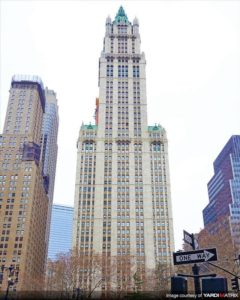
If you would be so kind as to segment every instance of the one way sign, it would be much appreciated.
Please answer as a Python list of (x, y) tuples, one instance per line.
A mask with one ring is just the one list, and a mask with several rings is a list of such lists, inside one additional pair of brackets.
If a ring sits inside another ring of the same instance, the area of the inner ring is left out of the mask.
[(211, 248), (213, 249), (203, 249), (194, 251), (182, 252), (177, 252), (173, 253), (174, 265), (187, 264), (204, 262), (211, 261), (216, 261), (217, 259), (217, 255), (216, 248)]

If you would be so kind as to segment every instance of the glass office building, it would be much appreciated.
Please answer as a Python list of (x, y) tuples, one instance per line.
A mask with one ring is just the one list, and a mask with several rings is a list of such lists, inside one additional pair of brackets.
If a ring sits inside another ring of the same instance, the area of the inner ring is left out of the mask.
[(41, 145), (42, 165), (43, 173), (47, 188), (47, 193), (49, 200), (48, 212), (47, 221), (46, 242), (48, 243), (49, 239), (51, 218), (52, 207), (54, 190), (55, 179), (57, 159), (58, 150), (58, 146), (57, 142), (59, 121), (58, 108), (58, 102), (56, 97), (56, 93), (52, 90), (51, 90), (46, 87), (45, 90), (45, 96), (46, 100), (45, 107), (45, 111), (43, 117)]
[(240, 222), (240, 135), (234, 135), (229, 140), (220, 153), (214, 162), (214, 175), (208, 184), (209, 204), (205, 207), (203, 211), (204, 227), (208, 229), (212, 233), (217, 233), (223, 222), (223, 218), (228, 218), (231, 230), (231, 235), (233, 238), (236, 246), (240, 246), (239, 230)]
[(72, 247), (72, 237), (73, 215), (73, 207), (63, 205), (59, 205), (55, 204), (52, 207), (52, 213), (50, 231), (49, 245), (48, 254), (48, 259), (54, 260), (57, 258), (57, 254), (60, 253), (65, 253), (69, 251)]

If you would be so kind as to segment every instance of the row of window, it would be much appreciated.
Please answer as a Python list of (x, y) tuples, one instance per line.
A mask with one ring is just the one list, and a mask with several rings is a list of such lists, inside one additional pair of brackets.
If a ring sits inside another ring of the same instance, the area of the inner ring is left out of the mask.
[[(128, 76), (128, 65), (118, 65), (118, 77), (121, 78), (127, 78)], [(106, 76), (109, 77), (113, 77), (113, 73), (114, 67), (113, 65), (107, 65), (106, 72)], [(140, 76), (140, 70), (139, 66), (133, 66), (133, 71), (132, 76), (135, 78), (139, 78)]]

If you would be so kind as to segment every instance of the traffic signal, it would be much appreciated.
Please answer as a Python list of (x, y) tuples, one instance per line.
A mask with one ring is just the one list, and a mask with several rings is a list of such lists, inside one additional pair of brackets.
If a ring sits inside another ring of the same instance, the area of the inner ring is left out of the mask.
[(202, 278), (202, 293), (228, 293), (228, 290), (227, 279), (223, 277), (212, 278), (206, 277), (208, 278)]
[(171, 277), (171, 293), (174, 294), (187, 294), (188, 292), (187, 283), (187, 279), (185, 277), (179, 276), (175, 276)]
[(238, 277), (235, 277), (231, 279), (232, 289), (238, 291), (239, 291), (239, 288)]

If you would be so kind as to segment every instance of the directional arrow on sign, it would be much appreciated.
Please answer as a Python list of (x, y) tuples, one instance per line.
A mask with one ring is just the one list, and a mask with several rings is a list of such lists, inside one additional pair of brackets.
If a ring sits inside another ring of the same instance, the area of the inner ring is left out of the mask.
[(208, 261), (212, 256), (213, 258), (214, 254), (206, 250), (205, 250), (201, 253), (197, 253), (185, 255), (181, 255), (176, 257), (176, 261), (179, 262), (186, 259), (189, 260), (193, 261), (197, 260), (201, 260)]
[(174, 265), (185, 264), (197, 263), (211, 261), (216, 261), (217, 259), (217, 255), (216, 248), (211, 248), (213, 249), (204, 249), (193, 251), (183, 252), (179, 252), (173, 253), (174, 263)]

